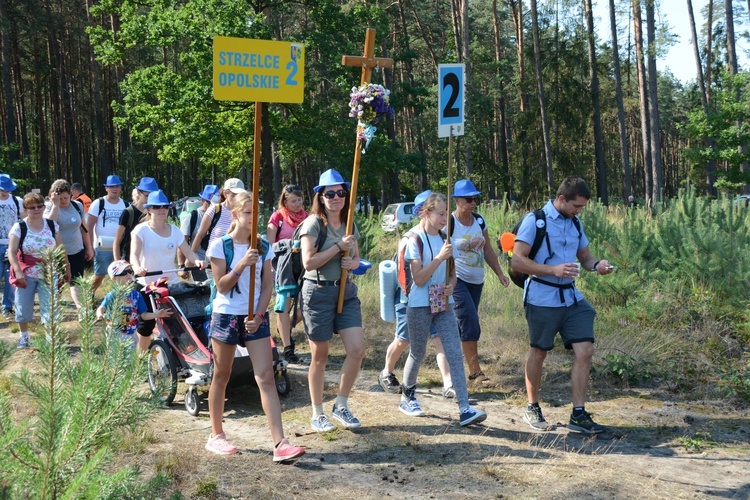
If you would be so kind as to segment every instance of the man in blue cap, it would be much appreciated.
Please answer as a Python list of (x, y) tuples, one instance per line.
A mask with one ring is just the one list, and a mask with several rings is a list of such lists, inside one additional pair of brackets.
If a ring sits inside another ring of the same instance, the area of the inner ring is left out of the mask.
[(130, 260), (130, 235), (133, 229), (139, 222), (145, 212), (144, 205), (147, 201), (149, 194), (159, 189), (158, 185), (154, 178), (148, 177), (143, 177), (140, 181), (139, 185), (134, 188), (133, 199), (133, 203), (122, 212), (119, 219), (117, 229), (114, 237), (113, 250), (114, 260)]
[(9, 270), (10, 268), (7, 253), (9, 241), (9, 232), (13, 225), (25, 216), (22, 200), (18, 197), (11, 194), (17, 189), (17, 185), (8, 174), (0, 174), (0, 279), (4, 279), (4, 287), (2, 303), (3, 308), (2, 313), (6, 320), (12, 318), (12, 310), (14, 299), (14, 291), (9, 281)]
[(86, 223), (88, 237), (91, 238), (92, 245), (95, 250), (94, 265), (95, 279), (93, 285), (94, 292), (100, 286), (107, 273), (107, 268), (114, 260), (113, 248), (115, 236), (121, 214), (129, 204), (120, 198), (123, 183), (118, 176), (113, 174), (108, 176), (104, 185), (107, 195), (93, 201), (88, 212)]
[[(199, 195), (201, 202), (201, 206), (190, 212), (188, 216), (183, 219), (181, 223), (181, 230), (188, 244), (192, 245), (193, 240), (201, 224), (202, 219), (210, 205), (213, 197), (219, 193), (219, 187), (216, 185), (205, 185), (202, 192)], [(205, 260), (210, 235), (207, 231), (205, 235), (196, 251), (196, 253), (201, 260)], [(204, 281), (208, 278), (207, 271), (202, 270), (200, 271), (193, 271), (192, 276), (195, 281)], [(186, 257), (178, 250), (178, 264), (183, 265)]]

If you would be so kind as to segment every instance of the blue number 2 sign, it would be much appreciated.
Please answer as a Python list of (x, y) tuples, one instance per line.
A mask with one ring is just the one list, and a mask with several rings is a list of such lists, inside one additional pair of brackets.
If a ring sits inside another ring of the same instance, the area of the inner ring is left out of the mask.
[(460, 136), (464, 135), (464, 91), (465, 87), (464, 82), (465, 68), (465, 64), (442, 64), (438, 66), (438, 138), (450, 137), (452, 127), (452, 132), (454, 136)]

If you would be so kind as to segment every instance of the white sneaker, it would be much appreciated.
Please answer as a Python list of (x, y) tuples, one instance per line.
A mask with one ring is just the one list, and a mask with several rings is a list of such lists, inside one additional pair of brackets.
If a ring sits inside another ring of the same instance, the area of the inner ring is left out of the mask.
[(336, 429), (335, 425), (332, 424), (326, 415), (322, 414), (315, 418), (311, 419), (311, 425), (313, 429), (317, 432), (327, 432), (332, 431)]

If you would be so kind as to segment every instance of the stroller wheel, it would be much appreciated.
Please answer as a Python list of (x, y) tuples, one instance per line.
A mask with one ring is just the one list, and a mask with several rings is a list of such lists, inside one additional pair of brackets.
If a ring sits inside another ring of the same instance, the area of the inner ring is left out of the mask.
[(160, 401), (166, 404), (170, 404), (176, 395), (177, 385), (176, 363), (171, 348), (161, 339), (157, 338), (152, 341), (149, 348), (148, 377), (149, 384), (152, 392)]
[(196, 388), (194, 386), (187, 389), (184, 399), (184, 404), (187, 411), (190, 415), (195, 416), (199, 416), (202, 399), (198, 393)]
[(290, 392), (291, 388), (290, 380), (288, 374), (286, 370), (280, 371), (275, 371), (275, 382), (277, 391), (280, 395), (285, 396)]

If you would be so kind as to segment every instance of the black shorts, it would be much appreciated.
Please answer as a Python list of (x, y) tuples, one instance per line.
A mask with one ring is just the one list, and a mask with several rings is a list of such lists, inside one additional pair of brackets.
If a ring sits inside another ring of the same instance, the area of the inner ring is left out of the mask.
[(72, 280), (83, 276), (86, 265), (85, 254), (85, 249), (75, 254), (67, 255), (70, 266)]

